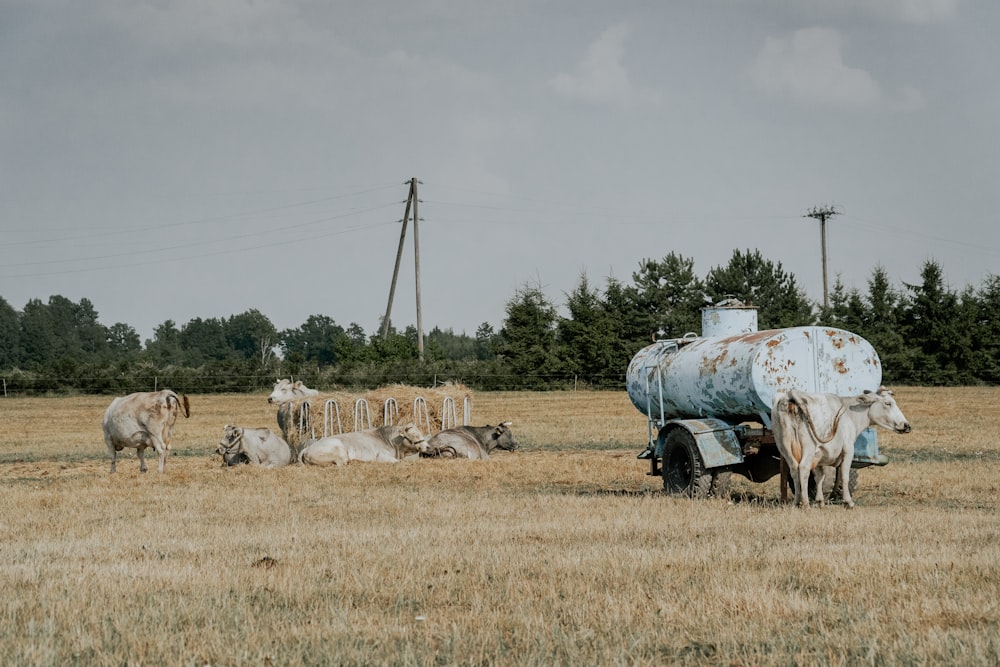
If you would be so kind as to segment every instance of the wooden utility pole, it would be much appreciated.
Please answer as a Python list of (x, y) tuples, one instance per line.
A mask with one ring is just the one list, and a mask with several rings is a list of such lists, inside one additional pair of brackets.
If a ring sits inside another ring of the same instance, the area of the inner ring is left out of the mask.
[(415, 287), (418, 361), (423, 363), (424, 359), (424, 351), (422, 321), (421, 286), (420, 273), (420, 259), (418, 225), (418, 203), (417, 188), (418, 180), (415, 178), (411, 178), (411, 187), (413, 206), (413, 227), (415, 259)]
[(827, 245), (826, 222), (827, 218), (840, 213), (832, 206), (814, 207), (810, 210), (802, 217), (808, 217), (820, 220), (822, 264), (823, 284), (823, 299), (824, 309), (829, 309), (829, 303), (828, 276), (827, 263)]
[(381, 332), (383, 340), (388, 337), (388, 330), (391, 317), (391, 313), (405, 239), (406, 231), (412, 205), (413, 211), (413, 224), (415, 252), (416, 306), (417, 327), (418, 339), (417, 344), (419, 361), (424, 362), (420, 276), (418, 222), (418, 205), (417, 186), (419, 182), (417, 178), (412, 178), (408, 181), (409, 187), (409, 193), (406, 201), (401, 231), (387, 305)]

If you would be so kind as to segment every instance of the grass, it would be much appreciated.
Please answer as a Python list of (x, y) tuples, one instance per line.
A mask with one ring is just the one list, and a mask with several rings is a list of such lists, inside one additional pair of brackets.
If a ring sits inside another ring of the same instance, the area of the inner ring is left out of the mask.
[(737, 479), (730, 502), (668, 498), (635, 456), (645, 444), (646, 424), (621, 392), (476, 394), (472, 407), (476, 424), (511, 419), (523, 449), (484, 462), (420, 460), (332, 469), (223, 467), (213, 451), (226, 423), (274, 427), (274, 411), (261, 396), (192, 396), (192, 419), (179, 419), (165, 473), (140, 475), (134, 453), (119, 457), (118, 473), (111, 475), (99, 423), (110, 397), (0, 400), (0, 535), (0, 652), (6, 664), (171, 665), (580, 665), (997, 664), (1000, 660), (999, 388), (900, 389), (896, 396), (915, 429), (907, 436), (879, 432), (890, 466), (861, 470), (856, 509), (799, 510), (779, 503), (777, 480), (757, 485)]

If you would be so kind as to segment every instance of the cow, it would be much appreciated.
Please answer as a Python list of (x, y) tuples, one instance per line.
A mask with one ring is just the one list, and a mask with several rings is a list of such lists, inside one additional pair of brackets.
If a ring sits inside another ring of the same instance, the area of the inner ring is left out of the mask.
[(511, 422), (504, 422), (496, 426), (461, 426), (440, 431), (428, 439), (426, 452), (420, 455), (424, 457), (447, 458), (464, 458), (478, 460), (489, 459), (489, 453), (497, 449), (509, 451), (515, 451), (519, 446), (510, 429)]
[(285, 466), (291, 462), (291, 451), (288, 444), (279, 436), (267, 428), (244, 428), (226, 424), (223, 437), (216, 450), (223, 458), (226, 464), (230, 466), (247, 463), (268, 468)]
[(143, 453), (147, 447), (153, 447), (159, 457), (158, 472), (163, 473), (167, 454), (171, 447), (172, 432), (178, 413), (182, 411), (186, 419), (190, 417), (189, 399), (186, 395), (180, 397), (172, 390), (163, 390), (156, 392), (141, 392), (115, 398), (105, 412), (102, 423), (105, 441), (111, 456), (111, 474), (116, 471), (117, 453), (126, 447), (136, 447), (142, 473), (148, 471)]
[(323, 438), (312, 442), (299, 453), (298, 459), (300, 463), (319, 466), (344, 465), (351, 461), (376, 462), (397, 462), (406, 456), (426, 451), (427, 442), (423, 433), (411, 422), (404, 425), (384, 426), (369, 430), (352, 432)]
[(794, 389), (787, 392), (776, 392), (772, 407), (772, 426), (776, 444), (790, 471), (794, 488), (794, 502), (804, 508), (809, 508), (808, 483), (810, 472), (815, 470), (816, 482), (816, 502), (822, 507), (825, 502), (823, 490), (824, 466), (839, 466), (844, 504), (849, 509), (854, 507), (849, 488), (849, 476), (856, 438), (866, 428), (876, 425), (902, 434), (911, 432), (911, 425), (898, 407), (892, 392), (883, 386), (876, 392), (867, 391), (857, 396), (844, 397), (826, 393), (808, 393)]
[(319, 394), (318, 390), (312, 389), (307, 387), (300, 381), (293, 382), (289, 379), (281, 379), (275, 383), (273, 390), (268, 399), (268, 404), (281, 403), (305, 397), (315, 396)]

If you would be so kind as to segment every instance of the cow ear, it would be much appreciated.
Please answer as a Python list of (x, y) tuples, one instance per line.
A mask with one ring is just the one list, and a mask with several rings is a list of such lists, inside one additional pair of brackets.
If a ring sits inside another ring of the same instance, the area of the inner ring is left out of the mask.
[(863, 394), (858, 396), (856, 399), (859, 405), (871, 405), (878, 401), (878, 395), (866, 390)]

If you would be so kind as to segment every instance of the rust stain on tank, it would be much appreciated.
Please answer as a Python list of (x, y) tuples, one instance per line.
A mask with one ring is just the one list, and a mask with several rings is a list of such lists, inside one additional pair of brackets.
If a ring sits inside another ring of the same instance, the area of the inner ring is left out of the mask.
[(834, 369), (841, 374), (845, 374), (849, 372), (844, 360), (842, 359), (836, 359), (833, 364)]
[(700, 367), (702, 375), (715, 375), (717, 372), (719, 364), (723, 362), (728, 355), (728, 348), (724, 347), (718, 355), (710, 357), (706, 355), (703, 359)]
[(843, 338), (839, 336), (837, 331), (826, 329), (824, 332), (830, 340), (833, 346), (837, 349), (841, 349), (844, 344)]

